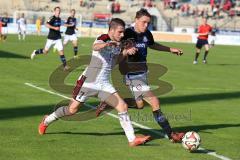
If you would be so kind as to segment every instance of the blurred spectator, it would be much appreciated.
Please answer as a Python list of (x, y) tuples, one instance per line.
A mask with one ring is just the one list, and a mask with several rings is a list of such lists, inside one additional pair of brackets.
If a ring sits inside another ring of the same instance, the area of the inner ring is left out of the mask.
[(114, 12), (116, 13), (120, 13), (120, 10), (121, 6), (119, 2), (117, 1), (114, 6)]
[(210, 0), (211, 11), (213, 11), (215, 4), (215, 0)]
[(84, 1), (82, 0), (80, 0), (80, 6), (83, 7), (84, 7)]
[(164, 0), (164, 9), (166, 9), (170, 7), (170, 0)]
[(229, 12), (229, 17), (232, 18), (235, 16), (235, 10), (231, 9)]
[(115, 10), (114, 11), (115, 7), (115, 2), (112, 2), (111, 5), (111, 13), (114, 14)]
[(170, 8), (174, 9), (172, 10), (176, 9), (176, 6), (178, 2), (176, 1), (178, 0), (170, 0), (171, 4), (170, 2)]
[(230, 10), (232, 6), (232, 2), (229, 0), (225, 0), (225, 2), (222, 9), (224, 9), (222, 10), (226, 12)]
[(153, 6), (152, 0), (145, 0), (143, 4), (143, 7), (148, 8), (154, 7)]

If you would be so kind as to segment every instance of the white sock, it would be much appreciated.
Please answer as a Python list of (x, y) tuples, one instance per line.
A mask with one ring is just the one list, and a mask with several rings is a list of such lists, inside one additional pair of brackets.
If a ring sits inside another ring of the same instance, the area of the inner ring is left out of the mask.
[(18, 39), (21, 40), (21, 34), (18, 34)]
[(71, 113), (69, 111), (69, 107), (67, 106), (64, 106), (60, 107), (46, 118), (44, 121), (44, 124), (47, 125), (48, 125), (54, 121), (55, 121), (60, 118), (62, 117), (71, 115)]
[(23, 40), (25, 40), (25, 35), (27, 34), (23, 33)]
[(122, 127), (129, 142), (133, 142), (135, 138), (134, 130), (132, 124), (130, 120), (130, 118), (128, 114), (128, 112), (120, 112), (122, 113), (118, 113), (119, 117), (119, 120)]
[(48, 126), (49, 124), (58, 119), (56, 114), (55, 113), (54, 111), (53, 113), (46, 117), (45, 121), (44, 119), (44, 124)]

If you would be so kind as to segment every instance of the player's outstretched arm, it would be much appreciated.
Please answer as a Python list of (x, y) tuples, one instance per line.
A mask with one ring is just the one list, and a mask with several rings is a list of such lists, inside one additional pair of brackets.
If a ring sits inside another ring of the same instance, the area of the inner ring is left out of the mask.
[(118, 42), (112, 41), (108, 42), (98, 42), (93, 44), (93, 47), (92, 47), (94, 51), (98, 51), (108, 46), (115, 46), (119, 45)]
[(182, 55), (183, 54), (182, 50), (175, 48), (171, 48), (167, 46), (162, 45), (158, 43), (154, 42), (154, 44), (149, 46), (151, 49), (161, 51), (170, 52), (177, 55)]

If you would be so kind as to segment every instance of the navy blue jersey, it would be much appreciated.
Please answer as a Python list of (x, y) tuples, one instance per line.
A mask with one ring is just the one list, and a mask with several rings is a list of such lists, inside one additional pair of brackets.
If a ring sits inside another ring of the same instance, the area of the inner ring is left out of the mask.
[(2, 20), (3, 25), (2, 23), (2, 27), (7, 27), (7, 25), (9, 22), (9, 18), (5, 17), (2, 17), (1, 22)]
[(128, 55), (126, 59), (122, 60), (119, 64), (119, 68), (120, 72), (124, 75), (129, 74), (140, 74), (147, 71), (148, 70), (146, 60), (147, 62), (147, 48), (152, 45), (154, 44), (154, 39), (150, 31), (148, 30), (143, 33), (137, 33), (134, 29), (134, 27), (130, 27), (125, 30), (123, 40), (132, 39), (135, 41), (136, 46), (135, 47), (139, 50), (133, 55)]
[[(49, 29), (48, 39), (54, 40), (61, 39), (61, 35), (60, 30)], [(52, 16), (52, 18), (51, 16), (47, 22), (49, 25), (56, 27), (60, 27), (61, 25), (61, 18), (59, 17)]]
[(77, 24), (76, 18), (70, 16), (70, 18), (69, 16), (65, 24), (72, 25), (74, 26), (68, 27), (67, 28), (65, 34), (70, 35), (75, 34), (76, 22)]
[(138, 34), (140, 33), (135, 32), (134, 27), (131, 27), (126, 29), (124, 35), (123, 40), (130, 39), (134, 39), (135, 43), (136, 43), (136, 47), (138, 50), (136, 54), (134, 55), (128, 56), (128, 61), (131, 62), (146, 62), (147, 54), (147, 49), (149, 45), (153, 45), (154, 44), (154, 40), (151, 32), (148, 29), (146, 32), (142, 33)]

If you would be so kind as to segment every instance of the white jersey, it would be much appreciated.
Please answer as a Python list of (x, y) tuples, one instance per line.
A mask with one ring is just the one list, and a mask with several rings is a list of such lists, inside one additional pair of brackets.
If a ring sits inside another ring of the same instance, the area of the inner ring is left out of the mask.
[(17, 23), (21, 26), (26, 26), (26, 22), (25, 18), (19, 18), (17, 21)]
[[(117, 58), (121, 51), (120, 47), (110, 46), (104, 48), (99, 51), (94, 51), (92, 52), (92, 56), (88, 69), (89, 70), (95, 70), (95, 74), (90, 76), (95, 76), (95, 80), (100, 81), (106, 81), (108, 82), (110, 78), (111, 72), (116, 63)], [(98, 43), (107, 42), (111, 41), (110, 37), (106, 34), (104, 34), (100, 36), (95, 40), (94, 44)], [(90, 71), (89, 75), (94, 73)]]
[[(89, 66), (85, 69), (84, 73), (80, 76), (78, 81), (76, 82), (79, 83), (81, 82), (81, 80), (83, 74), (86, 78), (82, 86), (75, 85), (74, 93), (76, 90), (76, 94), (74, 94), (74, 98), (78, 101), (81, 102), (85, 102), (88, 97), (95, 96), (97, 95), (101, 100), (101, 101), (105, 101), (109, 96), (116, 92), (117, 92), (110, 82), (110, 80), (111, 72), (116, 63), (116, 61), (121, 51), (120, 47), (109, 46), (97, 51), (93, 51), (92, 54), (91, 60)], [(107, 42), (111, 41), (110, 37), (106, 34), (104, 34), (100, 36), (95, 40), (94, 44), (99, 43)]]

